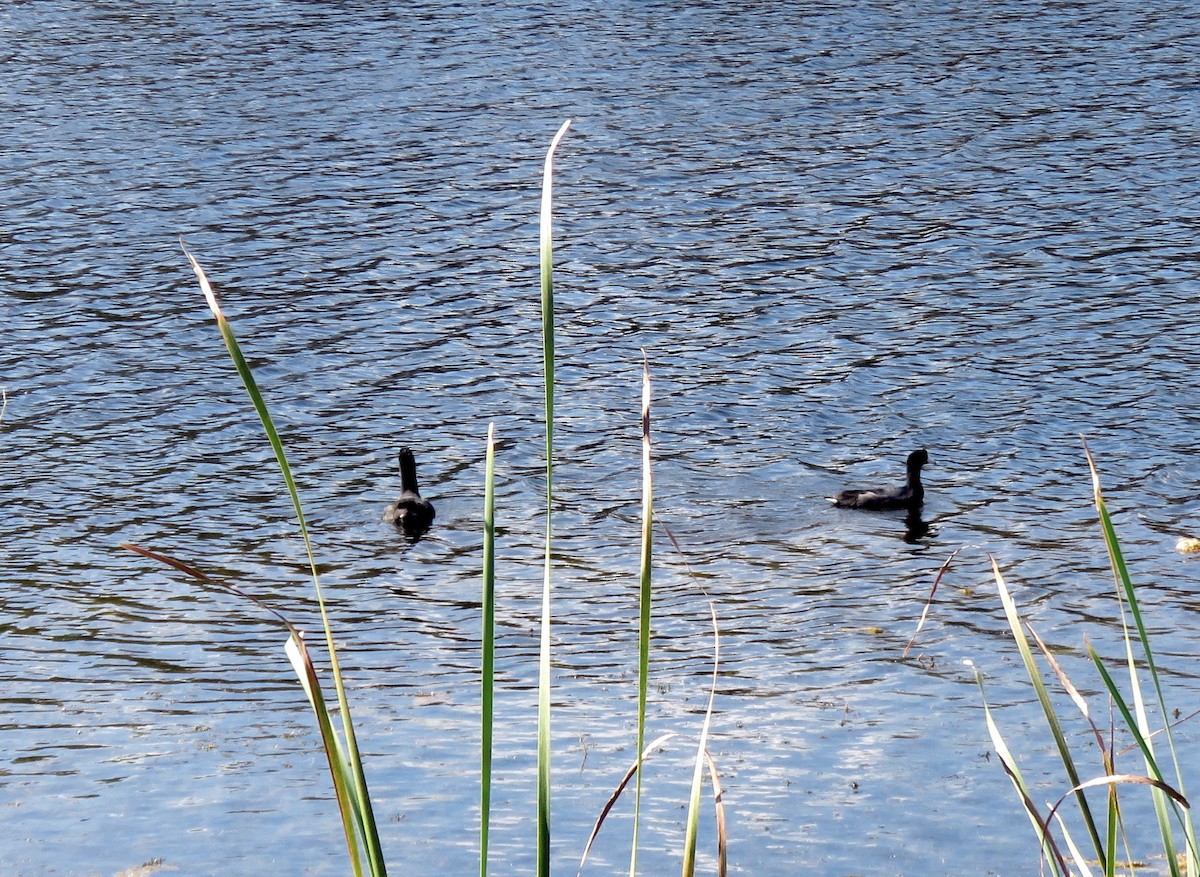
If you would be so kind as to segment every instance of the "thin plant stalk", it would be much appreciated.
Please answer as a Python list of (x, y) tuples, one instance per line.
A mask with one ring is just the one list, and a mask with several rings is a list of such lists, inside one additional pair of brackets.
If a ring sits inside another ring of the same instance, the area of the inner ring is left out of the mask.
[(653, 484), (651, 462), (650, 420), (651, 406), (651, 386), (647, 360), (643, 350), (642, 423), (642, 519), (639, 608), (639, 658), (636, 763), (636, 780), (634, 802), (633, 834), (630, 859), (630, 877), (636, 877), (643, 773), (640, 768), (644, 755), (646, 707), (647, 703), (651, 625), (652, 588)]
[[(712, 681), (694, 769), (685, 839), (683, 875), (693, 875), (695, 868), (695, 850), (698, 833), (700, 784), (702, 780), (701, 757), (707, 763), (712, 784), (718, 836), (718, 877), (725, 877), (727, 870), (727, 839), (723, 795), (715, 763), (708, 752), (707, 744), (715, 702), (716, 691), (719, 677), (720, 644), (719, 627), (715, 605), (702, 585), (698, 586), (708, 601), (714, 637)], [(678, 540), (670, 528), (663, 524), (663, 529), (693, 579), (693, 574)]]
[[(639, 609), (639, 665), (637, 753), (632, 764), (600, 813), (585, 848), (579, 867), (581, 874), (601, 828), (618, 799), (635, 775), (634, 825), (630, 859), (630, 876), (636, 877), (643, 764), (653, 751), (675, 735), (670, 733), (661, 736), (649, 744), (645, 744), (645, 722), (648, 686), (652, 604), (653, 484), (650, 429), (651, 417), (651, 385), (647, 359), (643, 350), (642, 413), (642, 440), (643, 527), (642, 531)], [(726, 854), (726, 823), (720, 782), (716, 766), (706, 748), (714, 705), (719, 664), (719, 630), (714, 604), (709, 601), (714, 637), (714, 668), (708, 703), (696, 758), (685, 850), (685, 874), (694, 872), (696, 839), (698, 834), (699, 802), (703, 770), (707, 766), (713, 789), (717, 828), (718, 849), (717, 853), (718, 877), (725, 877), (727, 867)], [(669, 528), (664, 528), (676, 549), (683, 553)]]
[[(291, 499), (304, 545), (317, 598), (340, 711), (347, 758), (353, 774), (352, 800), (346, 801), (339, 794), (339, 806), (351, 808), (357, 830), (365, 846), (370, 872), (377, 877), (387, 874), (365, 777), (353, 727), (349, 703), (346, 695), (328, 614), (321, 587), (311, 539), (294, 479), (280, 438), (265, 402), (231, 327), (199, 262), (181, 241), (181, 246), (191, 265), (229, 353), (260, 419)], [(347, 841), (356, 874), (361, 873), (358, 846), (352, 832), (347, 831)]]
[(553, 139), (545, 157), (540, 220), (540, 266), (545, 397), (546, 444), (546, 528), (539, 667), (537, 812), (537, 877), (550, 877), (551, 732), (550, 721), (551, 655), (551, 603), (554, 387), (553, 215), (552, 202), (553, 156), (570, 125), (569, 119), (562, 124)]
[(489, 424), (487, 436), (483, 520), (482, 614), (481, 731), (481, 777), (480, 876), (487, 876), (493, 748), (494, 701), (495, 586), (494, 473), (494, 424)]

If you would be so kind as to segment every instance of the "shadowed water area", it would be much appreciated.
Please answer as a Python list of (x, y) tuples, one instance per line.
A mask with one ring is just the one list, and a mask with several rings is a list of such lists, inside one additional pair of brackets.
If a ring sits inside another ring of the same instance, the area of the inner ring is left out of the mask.
[[(484, 436), (491, 421), (498, 431), (498, 763), (492, 845), (496, 873), (532, 875), (537, 656), (545, 482), (536, 218), (543, 151), (563, 118), (573, 119), (556, 174), (558, 349), (555, 602), (554, 869), (573, 873), (593, 820), (634, 755), (641, 349), (653, 372), (657, 510), (683, 555), (658, 531), (649, 734), (682, 733), (646, 770), (644, 874), (676, 871), (693, 749), (713, 668), (708, 592), (723, 634), (711, 749), (725, 784), (731, 874), (1026, 875), (1038, 868), (1033, 834), (989, 745), (970, 660), (987, 674), (989, 698), (1046, 800), (1065, 791), (1002, 618), (985, 555), (994, 553), (1039, 632), (1090, 689), (1083, 641), (1118, 655), (1112, 589), (1079, 436), (1095, 451), (1175, 705), (1196, 708), (1200, 565), (1172, 550), (1176, 537), (1200, 529), (1196, 204), (1200, 202), (1199, 26), (1191, 3), (1001, 1), (992, 4), (567, 2), (551, 6), (292, 2), (8, 4), (0, 16), (0, 382), (9, 395), (0, 438), (0, 872), (18, 877), (109, 875), (159, 857), (181, 874), (346, 874), (341, 828), (311, 715), (281, 651), (285, 633), (251, 605), (201, 588), (116, 546), (131, 541), (186, 559), (253, 592), (315, 634), (316, 607), (291, 509), (267, 444), (177, 242), (182, 233), (211, 276), (281, 430), (312, 524), (388, 859), (395, 874), (476, 871), (480, 555)], [(834, 510), (823, 498), (845, 488), (900, 482), (907, 453), (927, 447), (925, 536), (906, 542), (903, 514)], [(380, 520), (399, 488), (395, 451), (410, 445), (438, 520), (415, 544)], [(619, 806), (584, 874), (619, 873), (629, 860), (630, 808)], [(962, 545), (912, 657), (901, 658), (941, 562)], [(1196, 775), (1195, 729), (1183, 726), (1185, 765)], [(712, 873), (712, 821), (705, 818), (702, 866)]]

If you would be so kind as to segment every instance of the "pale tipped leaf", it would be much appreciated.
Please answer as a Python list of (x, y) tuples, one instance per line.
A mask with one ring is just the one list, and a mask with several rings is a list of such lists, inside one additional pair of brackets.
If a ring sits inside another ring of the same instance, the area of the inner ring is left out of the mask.
[(551, 661), (551, 621), (553, 468), (554, 398), (555, 392), (552, 204), (553, 156), (570, 125), (569, 119), (559, 129), (547, 151), (544, 168), (540, 225), (540, 253), (546, 441), (546, 526), (539, 663), (537, 790), (537, 877), (550, 877), (551, 733), (550, 719)]

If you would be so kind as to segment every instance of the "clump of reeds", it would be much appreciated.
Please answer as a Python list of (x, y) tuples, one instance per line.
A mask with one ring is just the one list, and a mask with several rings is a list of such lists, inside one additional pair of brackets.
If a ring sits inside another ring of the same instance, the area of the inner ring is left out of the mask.
[[(261, 421), (295, 510), (316, 594), (337, 698), (339, 719), (329, 710), (303, 635), (288, 619), (237, 587), (217, 581), (187, 563), (141, 547), (125, 546), (203, 582), (256, 603), (277, 618), (289, 630), (285, 650), (315, 713), (329, 765), (354, 875), (385, 876), (386, 868), (347, 697), (306, 520), (281, 439), (239, 344), (200, 263), (183, 247), (237, 371)], [(550, 874), (550, 738), (552, 543), (554, 394), (554, 338), (552, 200), (553, 156), (571, 123), (563, 123), (546, 156), (542, 191), (540, 247), (546, 439), (546, 529), (539, 665), (537, 792), (537, 874), (542, 877)], [(495, 570), (494, 429), (489, 424), (485, 448), (485, 478), (483, 512), (481, 677), (482, 681), (480, 875), (487, 877), (494, 717)], [(643, 450), (643, 522), (641, 544), (637, 758), (602, 811), (583, 854), (580, 869), (607, 814), (634, 774), (638, 777), (630, 874), (636, 874), (637, 826), (641, 795), (641, 762), (648, 752), (672, 735), (665, 735), (646, 747), (644, 738), (650, 651), (653, 482), (651, 468), (649, 368), (644, 361), (642, 414)], [(694, 874), (702, 778), (706, 765), (712, 779), (718, 826), (718, 874), (726, 874), (723, 806), (715, 766), (707, 751), (719, 648), (714, 611), (714, 677), (697, 752), (682, 860), (684, 877)]]
[[(985, 699), (985, 717), (991, 740), (1035, 830), (1047, 870), (1057, 877), (1070, 876), (1072, 865), (1080, 875), (1134, 873), (1136, 856), (1132, 855), (1122, 804), (1122, 789), (1147, 788), (1152, 799), (1163, 858), (1172, 877), (1200, 875), (1195, 829), (1188, 804), (1172, 722), (1178, 716), (1169, 708), (1139, 603), (1105, 502), (1094, 460), (1084, 445), (1093, 483), (1093, 494), (1116, 585), (1116, 603), (1123, 633), (1125, 690), (1116, 681), (1121, 673), (1110, 669), (1090, 642), (1085, 647), (1119, 720), (1118, 727), (1130, 737), (1140, 756), (1141, 768), (1128, 771), (1118, 768), (1115, 729), (1102, 730), (1090, 705), (1028, 621), (1023, 619), (994, 558), (991, 564), (1008, 625), (1042, 710), (1070, 787), (1055, 802), (1038, 805)], [(1085, 779), (1043, 675), (1037, 656), (1090, 730), (1100, 761), (1099, 773)], [(1063, 817), (1063, 808), (1071, 801), (1087, 836), (1081, 842)], [(982, 674), (976, 676), (983, 692)], [(1101, 794), (1089, 798), (1090, 789)]]

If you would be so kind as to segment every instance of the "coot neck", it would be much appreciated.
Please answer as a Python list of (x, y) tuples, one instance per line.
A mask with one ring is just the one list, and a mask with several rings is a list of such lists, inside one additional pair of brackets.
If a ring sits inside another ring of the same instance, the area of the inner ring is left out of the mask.
[(907, 484), (911, 492), (911, 497), (914, 504), (918, 504), (923, 500), (924, 490), (921, 480), (921, 465), (910, 465), (908, 469), (907, 478)]
[(402, 451), (399, 456), (399, 461), (401, 480), (401, 486), (402, 490), (415, 494), (419, 494), (416, 466), (414, 457), (411, 452), (406, 451)]

